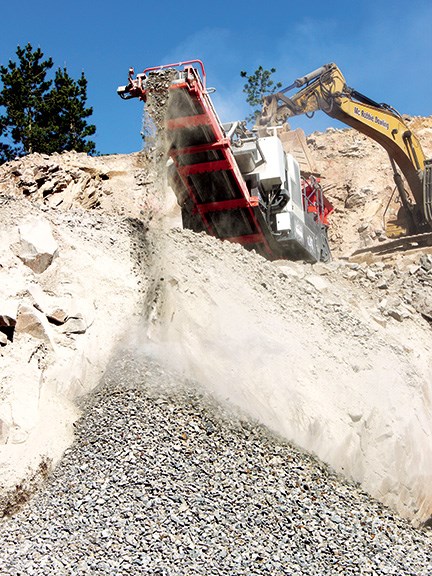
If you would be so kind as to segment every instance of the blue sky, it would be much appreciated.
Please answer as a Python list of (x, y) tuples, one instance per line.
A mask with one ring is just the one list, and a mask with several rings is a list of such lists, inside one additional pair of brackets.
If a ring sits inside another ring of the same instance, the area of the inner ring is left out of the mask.
[[(328, 62), (337, 62), (349, 85), (376, 101), (389, 103), (402, 113), (427, 116), (432, 114), (432, 37), (430, 30), (432, 3), (428, 0), (399, 1), (379, 0), (354, 3), (309, 0), (305, 2), (251, 0), (247, 2), (221, 0), (206, 2), (154, 1), (74, 0), (20, 0), (20, 3), (2, 1), (1, 9), (0, 64), (14, 58), (17, 45), (31, 44), (53, 58), (55, 67), (65, 66), (75, 79), (83, 70), (88, 80), (88, 99), (94, 110), (92, 121), (97, 125), (96, 144), (100, 153), (128, 153), (141, 148), (140, 132), (143, 106), (138, 100), (122, 101), (116, 94), (117, 85), (126, 84), (128, 68), (132, 65), (137, 73), (149, 66), (198, 58), (204, 60), (209, 84), (217, 89), (212, 99), (222, 121), (242, 119), (250, 112), (242, 90), (244, 81), (240, 76), (240, 70), (252, 72), (259, 66), (278, 69), (274, 77), (286, 86), (296, 78)], [(303, 127), (307, 133), (337, 124), (323, 113), (317, 113), (313, 119), (297, 118), (291, 125)]]

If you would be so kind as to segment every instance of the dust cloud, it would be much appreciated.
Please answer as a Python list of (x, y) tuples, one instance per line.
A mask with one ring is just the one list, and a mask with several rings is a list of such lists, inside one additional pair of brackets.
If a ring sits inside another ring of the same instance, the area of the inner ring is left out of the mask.
[[(293, 263), (271, 263), (239, 246), (185, 230), (157, 228), (152, 231), (155, 251), (150, 275), (152, 279), (145, 299), (143, 316), (130, 333), (128, 343), (138, 355), (150, 355), (166, 368), (179, 374), (179, 381), (192, 381), (226, 406), (238, 410), (323, 460), (344, 475), (361, 483), (364, 489), (405, 516), (418, 520), (427, 516), (432, 500), (428, 478), (432, 472), (429, 439), (432, 433), (429, 402), (426, 383), (430, 366), (418, 361), (357, 305), (352, 303), (352, 295), (333, 282), (324, 280), (319, 292), (303, 276), (305, 265)], [(419, 347), (415, 352), (428, 358), (427, 350)], [(414, 326), (407, 329), (407, 336), (417, 330)]]

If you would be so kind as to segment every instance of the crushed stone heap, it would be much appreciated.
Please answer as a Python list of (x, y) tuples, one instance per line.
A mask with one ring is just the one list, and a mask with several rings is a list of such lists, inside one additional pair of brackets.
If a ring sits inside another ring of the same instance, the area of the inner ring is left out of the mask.
[(84, 415), (77, 425), (77, 441), (68, 451), (45, 492), (34, 499), (28, 507), (0, 527), (2, 573), (10, 575), (47, 573), (66, 574), (123, 574), (140, 573), (182, 575), (186, 574), (239, 575), (264, 574), (275, 575), (372, 574), (428, 576), (432, 570), (431, 539), (396, 517), (353, 485), (341, 479), (320, 463), (241, 415), (223, 409), (205, 394), (197, 393), (192, 384), (179, 381), (178, 376), (138, 353), (132, 356), (123, 350), (121, 357), (112, 361), (101, 385), (92, 397), (84, 400)]

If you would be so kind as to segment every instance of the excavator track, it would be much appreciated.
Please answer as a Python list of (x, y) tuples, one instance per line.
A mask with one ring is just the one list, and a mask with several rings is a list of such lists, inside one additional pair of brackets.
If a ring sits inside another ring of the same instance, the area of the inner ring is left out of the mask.
[(428, 232), (426, 233), (401, 237), (397, 239), (381, 243), (374, 246), (357, 250), (351, 254), (350, 259), (359, 256), (363, 256), (368, 254), (377, 255), (383, 255), (419, 249), (427, 247), (432, 247), (432, 232)]

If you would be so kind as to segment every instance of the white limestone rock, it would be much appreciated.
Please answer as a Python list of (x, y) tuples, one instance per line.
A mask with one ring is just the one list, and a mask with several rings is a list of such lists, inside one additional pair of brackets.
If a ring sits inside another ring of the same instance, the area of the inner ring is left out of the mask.
[(80, 316), (81, 317), (71, 317), (67, 319), (60, 329), (62, 333), (69, 334), (84, 334), (87, 329), (87, 325), (84, 319)]
[(52, 337), (51, 328), (46, 317), (33, 306), (30, 306), (26, 304), (19, 304), (17, 319), (15, 329), (16, 334), (25, 333), (43, 341), (54, 349)]
[(58, 245), (53, 236), (49, 222), (43, 218), (39, 217), (31, 217), (19, 225), (19, 242), (11, 246), (14, 253), (30, 268), (38, 275), (46, 270), (58, 254)]
[(56, 324), (63, 324), (69, 315), (70, 302), (67, 302), (65, 298), (64, 299), (46, 294), (38, 284), (32, 284), (28, 286), (28, 291), (32, 299), (32, 304), (52, 322)]
[(10, 299), (5, 301), (1, 302), (0, 307), (0, 327), (5, 327), (7, 328), (15, 326), (17, 317), (18, 301)]

